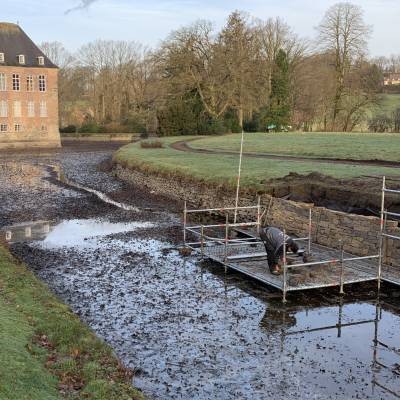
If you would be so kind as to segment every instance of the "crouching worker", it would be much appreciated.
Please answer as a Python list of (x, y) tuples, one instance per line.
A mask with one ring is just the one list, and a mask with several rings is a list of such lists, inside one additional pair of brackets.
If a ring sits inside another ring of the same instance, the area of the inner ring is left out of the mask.
[(281, 272), (281, 267), (283, 263), (283, 247), (284, 241), (286, 244), (286, 252), (291, 251), (297, 255), (299, 248), (295, 241), (289, 236), (285, 234), (285, 241), (284, 238), (284, 233), (280, 229), (273, 227), (268, 227), (261, 229), (260, 236), (264, 244), (267, 253), (268, 265), (271, 273), (278, 276)]

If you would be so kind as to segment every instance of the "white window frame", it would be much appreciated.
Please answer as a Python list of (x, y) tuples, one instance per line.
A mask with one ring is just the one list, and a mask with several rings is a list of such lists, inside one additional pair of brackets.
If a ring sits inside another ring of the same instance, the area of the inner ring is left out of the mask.
[(12, 85), (13, 91), (20, 91), (20, 75), (16, 73), (15, 73), (13, 74), (12, 75)]
[(48, 116), (47, 109), (47, 102), (43, 100), (39, 102), (39, 113), (40, 117), (44, 118)]
[(5, 133), (3, 132), (8, 132), (8, 125), (6, 124), (0, 124), (0, 132)]
[(4, 63), (5, 61), (5, 57), (4, 52), (0, 52), (0, 63)]
[(31, 117), (35, 117), (35, 102), (33, 101), (28, 101), (27, 104), (27, 116), (33, 118)]
[(27, 75), (26, 80), (26, 88), (27, 92), (33, 92), (34, 90), (34, 79), (33, 75)]
[(44, 57), (42, 56), (38, 56), (37, 58), (38, 62), (38, 66), (39, 65), (43, 66), (44, 64)]
[(3, 118), (7, 118), (8, 116), (8, 104), (7, 100), (1, 100), (0, 103), (0, 117)]
[(46, 92), (47, 88), (47, 80), (45, 75), (39, 75), (38, 78), (38, 88), (39, 92)]
[(14, 132), (16, 132), (17, 133), (22, 131), (22, 125), (18, 123), (15, 123), (14, 126)]
[(6, 91), (7, 89), (7, 75), (4, 73), (0, 73), (0, 91)]
[(18, 55), (18, 63), (21, 65), (25, 65), (25, 55), (21, 54), (22, 55)]
[(22, 110), (21, 101), (17, 100), (15, 100), (13, 104), (13, 116), (17, 118), (23, 117), (22, 116)]

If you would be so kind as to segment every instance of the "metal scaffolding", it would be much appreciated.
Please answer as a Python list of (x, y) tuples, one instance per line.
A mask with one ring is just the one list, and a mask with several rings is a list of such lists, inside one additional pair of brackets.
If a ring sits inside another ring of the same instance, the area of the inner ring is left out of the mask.
[[(286, 302), (287, 292), (293, 291), (326, 287), (339, 286), (341, 295), (344, 293), (344, 285), (354, 283), (376, 280), (380, 281), (382, 253), (366, 256), (357, 256), (344, 252), (342, 244), (340, 250), (331, 249), (312, 242), (312, 209), (309, 210), (308, 233), (306, 237), (293, 239), (303, 243), (309, 253), (317, 254), (319, 259), (313, 262), (295, 262), (291, 264), (287, 261), (286, 242), (283, 248), (283, 276), (275, 276), (269, 272), (264, 245), (259, 236), (262, 218), (260, 200), (254, 206), (199, 209), (188, 209), (185, 201), (183, 216), (183, 233), (184, 245), (199, 253), (202, 258), (208, 258), (222, 264), (226, 270), (230, 269), (235, 270), (266, 284), (283, 291), (283, 301)], [(324, 269), (324, 276), (311, 278), (302, 283), (292, 284), (291, 279), (295, 270), (303, 270), (311, 267), (319, 267)], [(202, 216), (212, 213), (225, 216), (225, 222), (210, 224), (199, 223), (191, 225), (188, 220), (189, 215), (196, 214)], [(232, 211), (236, 213), (238, 209), (249, 214), (255, 213), (254, 217), (248, 217), (248, 222), (230, 222)], [(194, 241), (187, 241), (188, 235), (195, 238)], [(375, 261), (379, 260), (377, 267)]]
[(400, 195), (400, 190), (389, 189), (386, 185), (386, 177), (383, 176), (380, 219), (379, 255), (378, 283), (379, 287), (382, 280), (388, 282), (398, 285), (400, 285), (400, 267), (396, 267), (385, 264), (387, 250), (384, 241), (390, 239), (396, 241), (400, 241), (400, 237), (399, 236), (388, 233), (387, 222), (388, 217), (393, 217), (400, 218), (400, 214), (393, 212), (387, 210), (386, 205), (387, 198), (386, 195), (388, 193), (398, 195)]

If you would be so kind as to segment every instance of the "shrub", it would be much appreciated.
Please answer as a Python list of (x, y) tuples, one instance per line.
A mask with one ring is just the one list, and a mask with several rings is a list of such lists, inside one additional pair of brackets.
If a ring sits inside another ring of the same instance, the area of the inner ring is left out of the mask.
[(67, 125), (69, 126), (61, 127), (60, 129), (60, 133), (76, 133), (77, 131), (77, 127), (74, 125)]
[(105, 133), (106, 131), (107, 130), (103, 127), (105, 126), (100, 125), (95, 122), (88, 122), (84, 124), (78, 129), (79, 134), (80, 133), (85, 133), (89, 134), (100, 133)]
[(140, 138), (143, 139), (147, 139), (149, 136), (150, 135), (146, 132), (144, 132), (140, 134)]
[(149, 149), (150, 148), (161, 148), (163, 147), (163, 143), (161, 141), (157, 140), (152, 140), (154, 141), (142, 141), (140, 144), (141, 148)]

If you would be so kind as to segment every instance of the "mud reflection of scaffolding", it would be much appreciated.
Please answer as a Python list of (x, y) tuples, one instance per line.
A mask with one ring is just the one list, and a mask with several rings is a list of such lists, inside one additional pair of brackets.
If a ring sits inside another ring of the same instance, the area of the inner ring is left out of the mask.
[[(353, 327), (359, 325), (365, 325), (374, 324), (373, 350), (372, 359), (372, 389), (374, 390), (376, 386), (378, 387), (386, 393), (393, 395), (395, 397), (400, 399), (400, 391), (396, 388), (390, 387), (380, 381), (378, 374), (379, 370), (383, 369), (393, 375), (396, 379), (400, 379), (400, 371), (397, 370), (395, 366), (385, 364), (379, 357), (379, 352), (384, 349), (385, 351), (393, 353), (399, 356), (399, 362), (400, 360), (400, 350), (382, 341), (379, 334), (379, 324), (382, 319), (382, 307), (379, 298), (375, 305), (375, 318), (361, 320), (343, 323), (343, 318), (343, 301), (340, 301), (338, 307), (338, 320), (336, 324), (314, 327), (310, 327), (294, 331), (288, 331), (284, 328), (281, 329), (281, 349), (283, 352), (284, 346), (285, 338), (289, 336), (303, 335), (303, 334), (333, 330), (337, 330), (337, 337), (340, 338), (344, 328)], [(282, 323), (285, 325), (286, 312), (281, 315), (283, 319)]]
[[(340, 286), (340, 293), (344, 293), (344, 285), (375, 280), (380, 279), (382, 253), (366, 256), (357, 256), (344, 252), (342, 244), (339, 251), (312, 242), (312, 211), (309, 209), (308, 233), (307, 237), (295, 238), (296, 241), (303, 242), (309, 253), (317, 254), (320, 261), (308, 262), (295, 262), (289, 265), (287, 261), (286, 246), (284, 246), (283, 267), (283, 276), (272, 275), (269, 271), (267, 263), (267, 256), (264, 245), (259, 236), (262, 217), (260, 198), (257, 205), (251, 206), (201, 209), (188, 209), (185, 202), (183, 217), (183, 228), (184, 244), (204, 257), (215, 261), (223, 265), (225, 269), (233, 269), (268, 285), (283, 291), (283, 301), (286, 302), (287, 292), (292, 291), (336, 286)], [(309, 279), (303, 283), (297, 284), (291, 284), (290, 275), (293, 270), (305, 267), (314, 267), (317, 266), (325, 266), (326, 275)], [(212, 214), (225, 215), (225, 223), (206, 224), (202, 223), (191, 225), (188, 220), (189, 215), (205, 216)], [(257, 213), (253, 218), (249, 218), (247, 222), (230, 222), (231, 213), (238, 210), (246, 214)], [(195, 241), (187, 241), (189, 235), (195, 237)]]

